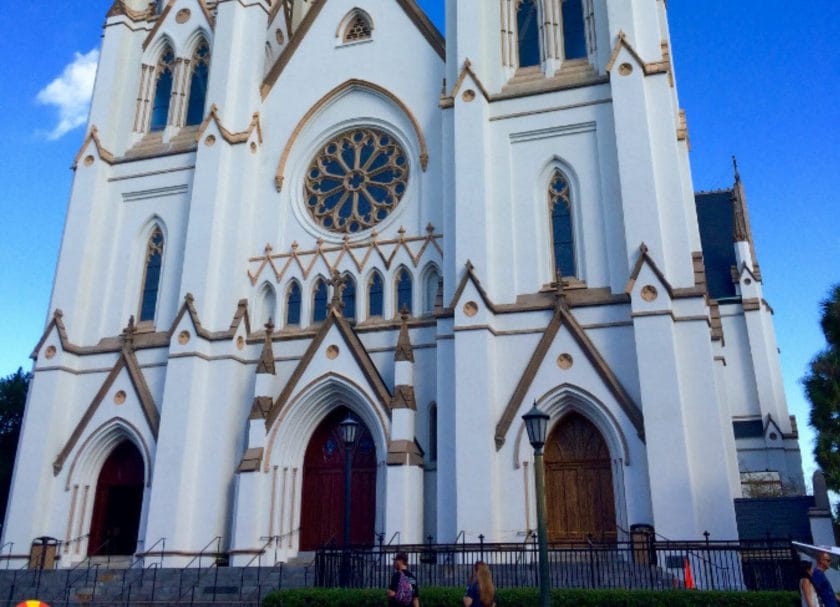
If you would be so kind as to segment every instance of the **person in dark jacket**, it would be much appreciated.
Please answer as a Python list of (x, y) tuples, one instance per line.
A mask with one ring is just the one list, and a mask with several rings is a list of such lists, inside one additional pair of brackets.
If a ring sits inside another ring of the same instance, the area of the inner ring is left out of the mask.
[(412, 597), (411, 603), (412, 607), (420, 607), (419, 594), (419, 589), (415, 575), (408, 569), (408, 557), (406, 553), (400, 552), (394, 557), (394, 571), (387, 592), (389, 607), (405, 607), (405, 603), (400, 603), (397, 596), (400, 586), (402, 576), (405, 576), (407, 580), (411, 585)]
[(484, 561), (479, 560), (474, 565), (474, 571), (469, 585), (463, 598), (463, 603), (465, 607), (496, 607), (495, 596), (495, 587), (492, 579), (492, 575), (488, 566)]

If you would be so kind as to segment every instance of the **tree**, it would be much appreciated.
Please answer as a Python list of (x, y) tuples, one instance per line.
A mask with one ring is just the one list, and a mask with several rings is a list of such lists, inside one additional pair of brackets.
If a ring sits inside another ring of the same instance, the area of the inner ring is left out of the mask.
[(816, 460), (825, 475), (827, 488), (836, 492), (840, 491), (840, 283), (831, 288), (829, 295), (821, 304), (822, 317), (820, 322), (828, 347), (814, 357), (810, 364), (810, 372), (802, 380), (808, 397), (812, 405), (810, 420), (811, 425), (817, 432), (815, 451)]
[(11, 481), (13, 467), (28, 389), (31, 378), (31, 373), (24, 373), (20, 367), (16, 372), (0, 380), (0, 522), (4, 517)]

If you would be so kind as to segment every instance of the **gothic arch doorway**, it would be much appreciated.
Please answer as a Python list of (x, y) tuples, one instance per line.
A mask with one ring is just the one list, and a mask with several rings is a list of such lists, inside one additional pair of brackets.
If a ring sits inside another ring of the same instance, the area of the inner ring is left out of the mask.
[(545, 448), (546, 494), (549, 542), (583, 541), (590, 534), (597, 540), (615, 541), (617, 537), (615, 507), (610, 453), (603, 436), (591, 422), (578, 413), (569, 413), (558, 423), (549, 438)]
[(135, 553), (139, 530), (144, 488), (144, 463), (141, 454), (131, 441), (125, 439), (111, 453), (103, 465), (98, 478), (94, 502), (88, 549), (88, 556), (111, 555), (131, 555)]
[[(318, 427), (310, 440), (304, 459), (300, 538), (300, 551), (314, 550), (321, 545), (333, 542), (340, 544), (343, 540), (345, 447), (340, 437), (339, 424), (350, 413), (346, 407), (338, 407)], [(359, 424), (355, 445), (352, 452), (351, 543), (359, 545), (373, 545), (375, 532), (376, 492), (376, 451), (370, 432), (358, 418)]]

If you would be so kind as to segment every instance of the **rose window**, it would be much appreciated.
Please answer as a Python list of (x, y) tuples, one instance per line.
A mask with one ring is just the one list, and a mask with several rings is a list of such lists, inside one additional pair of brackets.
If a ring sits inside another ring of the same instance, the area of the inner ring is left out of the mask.
[(304, 186), (305, 206), (317, 223), (331, 231), (345, 233), (355, 233), (372, 227), (388, 217), (398, 205), (406, 190), (409, 171), (407, 156), (394, 137), (378, 129), (372, 128), (357, 128), (340, 134), (323, 146), (308, 168)]

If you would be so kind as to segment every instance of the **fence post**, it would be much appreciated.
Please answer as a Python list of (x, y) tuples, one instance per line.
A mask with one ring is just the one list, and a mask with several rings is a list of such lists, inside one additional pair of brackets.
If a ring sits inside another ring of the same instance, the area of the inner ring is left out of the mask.
[(712, 553), (710, 549), (710, 533), (707, 529), (703, 533), (705, 538), (706, 552), (705, 566), (706, 572), (707, 584), (711, 584), (711, 589), (714, 590), (715, 586), (714, 580), (712, 575), (713, 571), (710, 567), (710, 562), (712, 557)]
[(595, 560), (594, 547), (592, 541), (592, 534), (587, 535), (587, 542), (589, 547), (590, 563), (590, 580), (591, 588), (596, 588), (596, 581)]
[(480, 551), (480, 560), (484, 561), (484, 541), (485, 537), (483, 534), (479, 534), (478, 539), (479, 537)]

